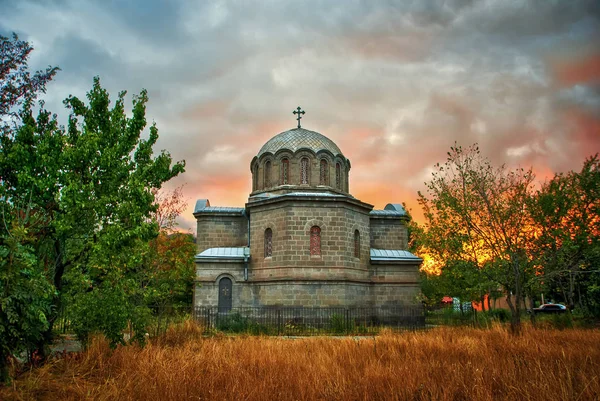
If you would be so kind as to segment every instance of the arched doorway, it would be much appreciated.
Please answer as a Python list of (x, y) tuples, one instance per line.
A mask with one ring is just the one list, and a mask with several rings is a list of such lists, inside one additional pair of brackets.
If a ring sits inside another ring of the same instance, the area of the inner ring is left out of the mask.
[(219, 282), (219, 287), (218, 308), (220, 313), (229, 312), (232, 308), (232, 282), (230, 278), (224, 277)]

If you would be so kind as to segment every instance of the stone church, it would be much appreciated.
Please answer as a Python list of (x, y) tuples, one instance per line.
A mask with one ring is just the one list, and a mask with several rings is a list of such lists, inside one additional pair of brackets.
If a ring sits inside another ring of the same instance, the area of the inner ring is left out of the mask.
[(244, 207), (211, 206), (208, 199), (197, 200), (194, 212), (197, 223), (196, 279), (194, 304), (199, 307), (218, 307), (222, 310), (240, 307), (284, 306), (323, 307), (371, 307), (408, 305), (415, 304), (418, 291), (418, 271), (422, 260), (407, 251), (407, 214), (399, 203), (390, 203), (382, 210), (373, 210), (373, 206), (350, 195), (350, 161), (333, 141), (321, 134), (300, 127), (300, 114), (304, 114), (298, 107), (298, 127), (275, 135), (264, 144), (250, 163), (252, 190)]

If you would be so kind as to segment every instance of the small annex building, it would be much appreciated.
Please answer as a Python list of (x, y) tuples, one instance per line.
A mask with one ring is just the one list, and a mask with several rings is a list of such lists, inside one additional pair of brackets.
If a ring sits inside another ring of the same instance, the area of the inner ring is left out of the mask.
[(195, 307), (218, 307), (225, 310), (240, 307), (290, 306), (315, 307), (368, 307), (414, 305), (419, 291), (418, 270), (423, 260), (407, 251), (407, 214), (401, 204), (391, 202), (382, 210), (373, 210), (373, 206), (350, 195), (349, 175), (351, 164), (335, 143), (322, 134), (302, 128), (296, 128), (280, 133), (265, 143), (250, 163), (252, 190), (244, 207), (215, 207), (206, 199), (197, 200), (194, 212), (197, 223), (196, 281), (194, 299)]

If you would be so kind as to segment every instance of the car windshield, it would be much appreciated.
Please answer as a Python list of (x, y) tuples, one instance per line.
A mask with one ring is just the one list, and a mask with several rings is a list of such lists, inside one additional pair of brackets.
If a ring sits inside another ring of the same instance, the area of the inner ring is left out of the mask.
[(562, 309), (566, 308), (562, 305), (556, 304), (547, 304), (540, 306), (545, 309)]

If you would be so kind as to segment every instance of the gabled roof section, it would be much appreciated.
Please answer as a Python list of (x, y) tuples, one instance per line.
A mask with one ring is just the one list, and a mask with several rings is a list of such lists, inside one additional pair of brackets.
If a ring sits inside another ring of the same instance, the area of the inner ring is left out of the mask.
[(424, 260), (405, 250), (390, 250), (374, 249), (370, 249), (370, 257), (371, 261), (385, 261), (412, 262), (421, 264), (420, 263)]
[(230, 261), (234, 260), (241, 261), (247, 260), (250, 256), (250, 249), (247, 247), (218, 247), (216, 248), (211, 248), (207, 249), (200, 253), (195, 256), (196, 261), (215, 261), (217, 260)]
[(196, 203), (194, 211), (194, 216), (201, 214), (216, 214), (239, 215), (243, 215), (245, 210), (244, 208), (240, 207), (226, 207), (210, 206), (210, 203), (208, 199), (199, 199)]

